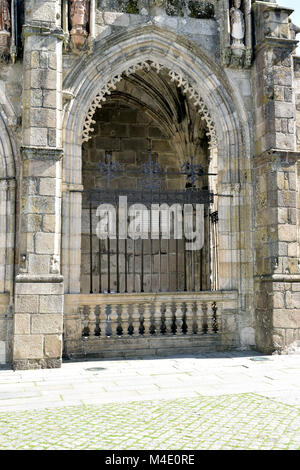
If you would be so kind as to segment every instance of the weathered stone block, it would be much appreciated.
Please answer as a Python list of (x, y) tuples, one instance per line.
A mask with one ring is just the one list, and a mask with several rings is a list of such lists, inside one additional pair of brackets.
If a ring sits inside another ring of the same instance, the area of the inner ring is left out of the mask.
[(20, 282), (16, 283), (16, 294), (25, 294), (32, 295), (36, 294), (43, 295), (48, 295), (52, 294), (54, 295), (63, 294), (64, 290), (63, 289), (63, 284), (61, 283), (43, 283), (45, 282), (39, 283), (40, 282), (32, 283), (18, 283)]
[(38, 315), (34, 315), (32, 318), (31, 333), (32, 333), (31, 337), (34, 337), (35, 334), (42, 334), (46, 335), (51, 334), (62, 334), (63, 319), (61, 314), (42, 314)]
[(35, 241), (35, 249), (37, 254), (53, 254), (54, 252), (55, 240), (55, 235), (51, 233), (47, 233), (39, 232), (36, 234)]
[(41, 178), (40, 183), (40, 194), (43, 195), (56, 196), (54, 195), (59, 196), (60, 191), (60, 181), (56, 179), (52, 178)]
[(62, 353), (62, 340), (61, 336), (57, 335), (47, 335), (45, 338), (45, 357), (54, 358), (60, 358)]
[(57, 85), (57, 75), (56, 71), (50, 70), (40, 69), (36, 69), (31, 71), (31, 86), (32, 88), (41, 89), (43, 88), (51, 90), (55, 90)]
[(300, 310), (296, 309), (289, 309), (285, 308), (287, 309), (275, 309), (273, 315), (273, 324), (275, 328), (299, 328), (300, 322)]
[(29, 213), (50, 214), (54, 214), (55, 212), (55, 197), (39, 196), (28, 196), (24, 209), (24, 213)]
[(28, 256), (28, 269), (30, 273), (39, 274), (48, 274), (50, 271), (50, 255), (32, 254), (31, 252)]
[(273, 304), (274, 308), (279, 309), (285, 308), (283, 307), (285, 306), (284, 299), (284, 294), (280, 292), (275, 292), (274, 295), (273, 300)]
[(295, 111), (294, 106), (292, 103), (280, 102), (275, 102), (274, 107), (275, 105), (275, 117), (286, 118), (294, 118), (295, 114)]
[(57, 219), (55, 215), (47, 215), (43, 216), (43, 223), (42, 227), (44, 232), (49, 232), (54, 233), (57, 229)]
[(37, 313), (38, 311), (38, 296), (36, 295), (16, 295), (15, 302), (15, 311), (19, 313), (19, 312), (26, 313)]
[(43, 335), (17, 335), (14, 339), (14, 360), (23, 359), (39, 359), (43, 358)]
[(30, 114), (30, 125), (33, 127), (51, 127), (55, 128), (57, 124), (57, 113), (56, 109), (42, 108), (32, 108)]
[(30, 315), (28, 314), (15, 314), (14, 319), (14, 334), (17, 335), (29, 335), (30, 333)]
[(278, 234), (279, 240), (283, 241), (294, 242), (297, 240), (297, 227), (293, 225), (286, 224), (284, 225), (279, 225), (278, 228)]
[(40, 305), (39, 312), (42, 313), (62, 313), (63, 311), (63, 296), (61, 295), (41, 295), (40, 298)]

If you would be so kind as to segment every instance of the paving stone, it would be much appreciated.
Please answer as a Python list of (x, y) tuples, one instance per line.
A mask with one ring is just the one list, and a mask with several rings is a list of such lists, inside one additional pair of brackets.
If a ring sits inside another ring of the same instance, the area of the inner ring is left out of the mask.
[[(65, 362), (62, 369), (13, 372), (4, 368), (0, 372), (0, 450), (11, 449), (119, 449), (166, 449), (170, 450), (221, 449), (274, 449), (300, 450), (300, 357), (284, 356), (264, 357), (249, 353), (215, 354), (192, 357), (146, 360)], [(266, 375), (273, 378), (267, 382), (262, 380)], [(180, 381), (177, 377), (187, 377), (188, 381)], [(265, 361), (251, 361), (259, 357)], [(160, 387), (155, 387), (159, 377)]]

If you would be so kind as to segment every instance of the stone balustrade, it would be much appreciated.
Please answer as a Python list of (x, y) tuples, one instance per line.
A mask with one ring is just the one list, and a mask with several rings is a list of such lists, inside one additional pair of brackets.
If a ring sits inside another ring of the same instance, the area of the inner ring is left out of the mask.
[(134, 294), (66, 295), (65, 312), (64, 344), (66, 356), (83, 356), (87, 355), (105, 357), (143, 355), (167, 355), (179, 353), (186, 353), (224, 349), (235, 345), (237, 301), (237, 295), (235, 291), (221, 292), (212, 292), (161, 294)]
[(219, 318), (221, 307), (218, 302), (189, 300), (169, 301), (162, 299), (151, 302), (143, 301), (144, 296), (137, 296), (128, 303), (121, 303), (118, 299), (109, 300), (109, 304), (104, 298), (104, 303), (97, 305), (80, 305), (79, 309), (82, 328), (82, 335), (85, 339), (91, 336), (106, 337), (120, 337), (127, 338), (131, 336), (169, 336), (216, 334), (220, 333), (221, 327), (221, 323)]

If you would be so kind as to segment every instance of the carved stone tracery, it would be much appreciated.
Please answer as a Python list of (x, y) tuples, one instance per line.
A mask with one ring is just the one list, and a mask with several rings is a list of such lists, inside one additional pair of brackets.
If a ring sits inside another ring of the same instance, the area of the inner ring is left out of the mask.
[[(106, 101), (106, 95), (110, 95), (112, 91), (116, 89), (117, 83), (121, 81), (123, 74), (128, 76), (140, 70), (144, 70), (148, 71), (152, 68), (158, 73), (163, 69), (168, 69), (165, 65), (152, 61), (144, 61), (132, 65), (120, 74), (115, 76), (103, 86), (92, 103), (88, 111), (84, 124), (82, 136), (82, 142), (86, 142), (91, 139), (90, 133), (94, 131), (93, 125), (97, 122), (92, 119), (97, 109), (102, 107), (102, 103)], [(201, 97), (200, 92), (189, 84), (187, 80), (183, 77), (181, 73), (173, 70), (169, 70), (168, 73), (170, 81), (176, 83), (178, 87), (181, 87), (184, 94), (187, 94), (189, 98), (193, 101), (194, 105), (197, 109), (198, 113), (202, 115), (201, 119), (205, 121), (207, 128), (207, 135), (209, 139), (209, 146), (211, 149), (217, 147), (217, 137), (214, 123), (206, 106)]]

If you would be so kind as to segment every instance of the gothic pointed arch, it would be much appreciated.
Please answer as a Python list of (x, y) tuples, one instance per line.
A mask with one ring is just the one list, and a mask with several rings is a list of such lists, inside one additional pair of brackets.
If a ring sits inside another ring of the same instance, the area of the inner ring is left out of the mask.
[[(152, 25), (131, 29), (123, 34), (117, 34), (102, 42), (96, 43), (93, 54), (80, 58), (70, 74), (66, 76), (63, 84), (66, 99), (63, 125), (65, 190), (63, 202), (63, 271), (65, 279), (65, 291), (71, 293), (80, 293), (81, 204), (82, 178), (82, 141), (88, 139), (93, 126), (93, 113), (123, 76), (138, 67), (150, 67), (159, 72), (162, 67), (169, 75), (190, 97), (194, 98), (205, 120), (212, 149), (216, 149), (218, 156), (218, 190), (221, 196), (219, 202), (220, 266), (220, 288), (227, 290), (235, 289), (241, 292), (240, 309), (245, 312), (248, 308), (246, 293), (252, 287), (243, 285), (243, 274), (241, 270), (251, 270), (251, 240), (242, 254), (240, 239), (244, 232), (249, 232), (251, 217), (250, 193), (252, 189), (250, 180), (245, 181), (245, 175), (250, 175), (251, 164), (250, 160), (251, 152), (248, 118), (242, 99), (221, 67), (215, 63), (199, 48), (180, 36)], [(242, 255), (246, 260), (243, 266), (237, 261)], [(249, 250), (249, 263), (247, 260)]]
[[(249, 146), (250, 138), (248, 134), (247, 117), (242, 101), (239, 96), (231, 86), (222, 69), (194, 45), (172, 33), (151, 25), (130, 30), (121, 36), (117, 35), (112, 37), (105, 43), (99, 42), (96, 46), (92, 55), (81, 59), (64, 81), (64, 87), (69, 103), (66, 107), (64, 117), (64, 133), (66, 168), (72, 170), (72, 175), (67, 171), (66, 178), (74, 183), (74, 172), (77, 159), (73, 157), (77, 148), (79, 154), (82, 140), (88, 138), (92, 123), (93, 112), (121, 77), (125, 73), (137, 67), (147, 66), (151, 63), (153, 67), (164, 67), (169, 70), (170, 80), (174, 80), (195, 98), (195, 102), (203, 113), (207, 122), (213, 146), (218, 142), (218, 153), (228, 159), (230, 150), (231, 166), (235, 165), (234, 174), (230, 174), (229, 183), (237, 180), (238, 164), (238, 156), (244, 146)], [(73, 158), (71, 166), (67, 161), (72, 152)]]

